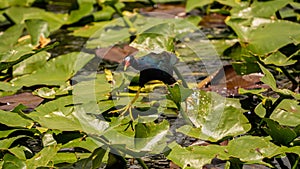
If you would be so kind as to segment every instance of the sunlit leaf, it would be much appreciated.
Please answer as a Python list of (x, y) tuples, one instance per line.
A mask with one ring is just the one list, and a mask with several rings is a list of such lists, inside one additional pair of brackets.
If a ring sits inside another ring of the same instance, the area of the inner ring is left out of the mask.
[(284, 54), (278, 51), (274, 53), (273, 53), (264, 59), (262, 61), (267, 65), (272, 64), (278, 66), (286, 66), (291, 65), (297, 62), (296, 60), (292, 60), (284, 55)]
[(103, 144), (98, 141), (97, 141), (91, 137), (88, 137), (84, 139), (80, 138), (70, 141), (67, 143), (63, 145), (62, 144), (62, 148), (72, 148), (79, 147), (87, 150), (91, 152), (92, 152), (97, 148), (102, 146)]
[(25, 161), (22, 160), (8, 153), (6, 153), (3, 158), (4, 161), (3, 168), (11, 169), (16, 168), (24, 169), (27, 168), (26, 165)]
[(5, 58), (4, 57), (3, 52), (5, 52), (12, 48), (15, 43), (17, 42), (18, 38), (22, 35), (24, 27), (23, 23), (18, 25), (16, 25), (12, 26), (5, 31), (5, 32), (0, 35), (0, 50), (2, 54), (0, 56), (0, 61), (11, 61)]
[(74, 30), (71, 34), (71, 35), (85, 37), (89, 38), (93, 36), (97, 31), (101, 31), (102, 28), (110, 22), (101, 21), (103, 22), (96, 22), (92, 23), (89, 25), (84, 26)]
[(14, 76), (18, 76), (31, 73), (44, 65), (47, 61), (49, 59), (50, 55), (48, 52), (43, 51), (36, 54), (35, 54), (29, 58), (13, 66), (13, 74)]
[(270, 118), (278, 122), (282, 125), (292, 126), (294, 127), (300, 124), (300, 106), (298, 101), (297, 100), (287, 99), (283, 99), (275, 109), (272, 114)]
[(32, 19), (40, 19), (48, 22), (50, 30), (50, 32), (51, 32), (58, 29), (65, 23), (66, 15), (64, 14), (57, 14), (50, 12), (45, 11), (45, 10), (39, 8), (29, 7), (31, 8), (18, 7), (14, 6), (6, 10), (6, 12), (5, 12), (10, 19), (15, 23), (17, 24), (21, 24), (25, 22), (25, 20)]
[(23, 87), (21, 86), (15, 86), (8, 82), (2, 82), (1, 80), (0, 85), (0, 97), (1, 97), (14, 94), (15, 93), (21, 88)]
[(95, 1), (87, 0), (78, 0), (78, 4), (79, 8), (80, 9), (74, 10), (71, 11), (69, 16), (68, 17), (67, 24), (70, 24), (78, 21), (84, 17), (92, 13), (93, 9), (93, 4), (94, 6)]
[(22, 117), (17, 113), (4, 111), (2, 110), (0, 110), (0, 123), (1, 123), (8, 126), (15, 127), (27, 127), (31, 125), (32, 123), (32, 121), (27, 119), (25, 119)]
[(10, 148), (13, 143), (17, 140), (24, 137), (28, 137), (29, 136), (21, 135), (17, 135), (19, 136), (4, 139), (0, 140), (0, 148), (2, 149), (6, 149)]
[(62, 85), (58, 88), (59, 87), (51, 87), (53, 88), (44, 87), (37, 89), (33, 92), (34, 95), (38, 95), (40, 97), (44, 98), (53, 99), (57, 96), (69, 94), (67, 93), (73, 88), (68, 84), (64, 85)]
[(202, 168), (205, 164), (210, 164), (212, 159), (219, 156), (219, 154), (220, 154), (225, 151), (225, 147), (214, 145), (202, 146), (198, 146), (182, 147), (179, 145), (174, 143), (168, 146), (171, 148), (171, 152), (167, 155), (167, 158), (182, 168), (186, 168), (197, 169)]
[(25, 20), (26, 27), (31, 37), (31, 42), (34, 46), (39, 44), (39, 41), (41, 37), (45, 38), (49, 36), (49, 32), (48, 23), (46, 21), (39, 19), (28, 19), (30, 20)]
[(193, 9), (199, 7), (203, 7), (203, 6), (208, 4), (212, 2), (212, 0), (201, 0), (203, 1), (195, 0), (187, 0), (186, 5), (186, 11), (189, 12)]
[(126, 42), (129, 41), (129, 37), (131, 36), (129, 33), (129, 28), (127, 27), (126, 26), (122, 20), (123, 19), (114, 19), (97, 31), (92, 35), (92, 39), (86, 43), (87, 48), (111, 47), (113, 45)]
[(175, 86), (173, 87), (169, 87), (168, 85), (168, 91), (170, 92), (167, 96), (167, 98), (173, 101), (174, 101), (174, 102), (180, 110), (180, 103), (186, 100), (193, 92), (193, 90), (191, 89), (186, 88), (181, 85), (175, 84)]
[(58, 129), (66, 131), (80, 130), (90, 134), (100, 134), (104, 132), (108, 127), (108, 123), (96, 118), (92, 115), (88, 115), (89, 112), (84, 111), (84, 109), (78, 105), (78, 107), (73, 107), (74, 102), (72, 96), (65, 96), (67, 97), (62, 97), (51, 102), (49, 102), (36, 108), (36, 112), (31, 112), (28, 116), (43, 126), (52, 129)]
[(18, 158), (22, 160), (26, 160), (25, 152), (26, 153), (32, 153), (30, 149), (28, 147), (22, 146), (18, 146), (14, 147), (7, 150)]
[(290, 2), (292, 2), (292, 0), (273, 0), (271, 1), (255, 1), (251, 4), (250, 8), (248, 5), (241, 6), (237, 6), (237, 9), (233, 9), (231, 12), (231, 13), (233, 17), (246, 18), (260, 17), (265, 18), (270, 18), (270, 17), (275, 15), (275, 12), (284, 7)]
[(159, 53), (165, 51), (170, 51), (172, 52), (174, 48), (174, 41), (173, 43), (174, 38), (173, 36), (174, 26), (173, 24), (165, 23), (157, 25), (156, 25), (140, 33), (137, 37), (134, 42), (133, 41), (130, 45), (136, 48), (140, 51), (153, 52)]
[(270, 142), (270, 138), (261, 137), (253, 136), (243, 136), (229, 142), (229, 143), (226, 149), (228, 154), (233, 157), (239, 158), (241, 161), (249, 163), (255, 163), (268, 164), (262, 161), (265, 158), (275, 157), (274, 156), (282, 153), (284, 149), (280, 147), (275, 145), (275, 144)]
[(65, 152), (60, 152), (58, 153), (54, 156), (52, 160), (53, 160), (54, 164), (67, 163), (73, 163), (77, 162), (78, 158), (77, 154), (68, 152), (67, 153)]
[[(26, 161), (28, 168), (35, 168), (48, 166), (48, 164), (53, 158), (58, 153), (56, 152), (60, 149), (61, 145), (50, 145), (52, 146), (44, 147), (39, 153), (35, 154), (35, 156), (30, 159)], [(52, 166), (51, 164), (50, 166)]]
[(81, 53), (73, 52), (75, 53), (71, 53), (64, 55), (59, 56), (61, 57), (54, 58), (49, 61), (41, 68), (35, 71), (31, 74), (22, 76), (14, 79), (12, 81), (13, 84), (27, 86), (40, 85), (44, 84), (45, 85), (60, 85), (65, 84), (65, 82), (75, 75), (75, 73), (79, 70), (91, 59), (92, 59), (93, 55), (89, 54)]
[(244, 110), (240, 108), (240, 104), (237, 99), (226, 99), (216, 93), (200, 91), (199, 94), (199, 98), (191, 103), (192, 107), (188, 110), (187, 115), (192, 123), (197, 127), (195, 128), (188, 126), (184, 126), (178, 129), (177, 131), (184, 133), (193, 137), (206, 140), (215, 141), (219, 140), (227, 136), (235, 136), (247, 132), (251, 127), (247, 119), (243, 114)]
[(170, 135), (169, 130), (169, 125), (168, 121), (164, 120), (164, 121), (158, 124), (153, 123), (155, 122), (145, 123), (138, 123), (135, 127), (135, 148), (141, 151), (146, 151), (154, 153), (159, 153), (163, 151), (166, 146), (167, 140), (168, 140), (167, 135)]
[(268, 85), (274, 90), (278, 89), (277, 88), (276, 81), (274, 77), (269, 70), (264, 67), (263, 65), (259, 64), (260, 67), (265, 76), (264, 75), (261, 79), (262, 82)]
[[(299, 35), (300, 24), (282, 20), (276, 20), (276, 21), (264, 19), (260, 21), (253, 19), (252, 23), (247, 20), (243, 21), (238, 19), (227, 19), (226, 24), (233, 28), (241, 40), (242, 43), (245, 43), (245, 46), (253, 53), (259, 55), (266, 55), (270, 53), (274, 52), (288, 44), (292, 43), (297, 44), (300, 42), (300, 33)], [(280, 30), (284, 30), (288, 29), (291, 31), (278, 31)], [(251, 27), (248, 26), (251, 25)]]

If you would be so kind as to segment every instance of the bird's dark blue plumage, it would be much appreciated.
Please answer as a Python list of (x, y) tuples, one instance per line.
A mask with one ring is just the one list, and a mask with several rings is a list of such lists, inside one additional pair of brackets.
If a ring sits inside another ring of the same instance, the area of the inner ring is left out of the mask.
[(139, 58), (135, 58), (131, 55), (126, 57), (125, 61), (129, 62), (130, 66), (140, 71), (140, 76), (139, 85), (143, 88), (144, 84), (152, 80), (159, 80), (167, 84), (172, 84), (176, 82), (176, 81), (173, 76), (173, 69), (174, 65), (178, 62), (178, 59), (175, 54), (168, 52), (157, 53), (150, 53), (146, 55)]

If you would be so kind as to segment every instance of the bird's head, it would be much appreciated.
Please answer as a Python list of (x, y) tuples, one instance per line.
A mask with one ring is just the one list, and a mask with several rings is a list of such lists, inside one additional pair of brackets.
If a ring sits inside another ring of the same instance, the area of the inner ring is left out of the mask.
[(131, 66), (136, 69), (139, 69), (139, 65), (137, 60), (135, 59), (133, 55), (129, 55), (125, 57), (123, 61), (124, 67), (124, 71), (126, 71), (129, 66)]
[(127, 69), (131, 64), (132, 57), (133, 56), (129, 55), (125, 57), (123, 62), (124, 64), (124, 71), (128, 70)]

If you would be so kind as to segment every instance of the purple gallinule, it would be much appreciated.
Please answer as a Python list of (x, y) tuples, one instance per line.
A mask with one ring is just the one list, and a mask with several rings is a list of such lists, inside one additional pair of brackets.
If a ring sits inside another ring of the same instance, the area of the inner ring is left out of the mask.
[(128, 69), (126, 68), (130, 66), (131, 66), (135, 69), (140, 71), (139, 82), (139, 88), (135, 96), (131, 102), (126, 106), (124, 108), (112, 111), (112, 113), (118, 112), (122, 112), (121, 115), (125, 114), (128, 110), (131, 118), (133, 121), (132, 110), (131, 112), (131, 107), (136, 100), (138, 99), (141, 89), (144, 85), (150, 81), (154, 80), (158, 80), (163, 82), (165, 84), (171, 85), (177, 82), (175, 78), (173, 76), (174, 66), (178, 61), (178, 59), (175, 54), (168, 52), (162, 52), (157, 54), (153, 52), (139, 58), (135, 58), (132, 54), (124, 58), (124, 70)]

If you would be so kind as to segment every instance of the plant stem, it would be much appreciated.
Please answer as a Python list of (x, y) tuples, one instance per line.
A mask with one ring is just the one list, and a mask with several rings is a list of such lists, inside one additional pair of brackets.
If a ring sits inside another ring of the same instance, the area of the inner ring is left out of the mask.
[(148, 167), (147, 166), (141, 158), (136, 158), (136, 159), (142, 167), (144, 169), (148, 169)]
[(120, 10), (114, 5), (111, 5), (111, 6), (116, 12), (123, 20), (127, 27), (132, 28), (134, 28), (133, 24), (128, 18), (124, 16)]
[(174, 71), (180, 80), (182, 81), (182, 85), (187, 88), (188, 88), (188, 84), (187, 83), (179, 71), (176, 66), (173, 66)]
[(297, 156), (293, 166), (292, 165), (292, 169), (297, 169), (298, 167), (299, 160), (299, 156)]
[(281, 66), (280, 68), (281, 70), (285, 75), (292, 83), (292, 87), (291, 90), (294, 91), (299, 85), (299, 84), (295, 78), (283, 67)]

